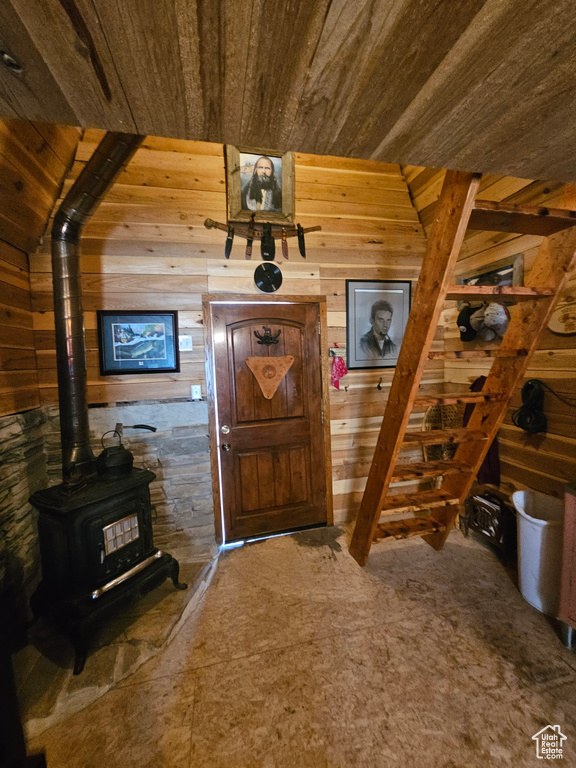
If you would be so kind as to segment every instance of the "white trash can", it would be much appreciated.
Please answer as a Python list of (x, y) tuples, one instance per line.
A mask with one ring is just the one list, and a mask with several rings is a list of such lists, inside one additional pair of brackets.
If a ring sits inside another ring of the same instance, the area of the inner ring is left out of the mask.
[(559, 609), (563, 524), (564, 505), (562, 500), (534, 491), (517, 491), (512, 494), (513, 504), (517, 512), (519, 588), (524, 599), (534, 607), (546, 615), (557, 618)]

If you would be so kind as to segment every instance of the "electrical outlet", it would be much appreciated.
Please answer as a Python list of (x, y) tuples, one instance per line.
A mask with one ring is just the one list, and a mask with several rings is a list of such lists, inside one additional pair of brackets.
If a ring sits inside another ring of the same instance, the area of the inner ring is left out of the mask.
[(192, 400), (201, 400), (202, 398), (201, 385), (191, 385), (191, 396)]

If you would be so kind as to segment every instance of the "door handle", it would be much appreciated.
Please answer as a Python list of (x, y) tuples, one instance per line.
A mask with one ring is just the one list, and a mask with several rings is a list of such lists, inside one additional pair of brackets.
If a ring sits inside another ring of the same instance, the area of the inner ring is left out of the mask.
[(228, 443), (223, 443), (221, 446), (222, 451), (227, 452), (229, 452), (231, 449), (231, 445)]

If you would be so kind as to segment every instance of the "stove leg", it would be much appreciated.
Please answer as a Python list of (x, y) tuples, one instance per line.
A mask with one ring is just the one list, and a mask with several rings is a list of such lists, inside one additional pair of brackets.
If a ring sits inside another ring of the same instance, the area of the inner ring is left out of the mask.
[(169, 567), (169, 574), (175, 588), (182, 590), (187, 589), (188, 584), (179, 581), (179, 562), (175, 559), (173, 557)]
[(68, 634), (73, 646), (75, 654), (73, 673), (74, 675), (78, 675), (83, 671), (87, 658), (90, 638), (91, 634), (82, 631), (77, 628), (69, 628)]

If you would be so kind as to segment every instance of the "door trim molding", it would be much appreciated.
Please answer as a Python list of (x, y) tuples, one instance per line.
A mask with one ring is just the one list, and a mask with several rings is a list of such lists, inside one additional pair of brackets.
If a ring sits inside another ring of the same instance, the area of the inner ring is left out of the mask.
[(203, 294), (202, 299), (204, 326), (206, 384), (209, 418), (210, 453), (216, 541), (220, 546), (224, 542), (223, 519), (220, 490), (220, 469), (218, 445), (217, 402), (216, 379), (213, 336), (213, 318), (212, 311), (215, 304), (236, 304), (277, 303), (296, 304), (313, 303), (318, 305), (320, 321), (320, 347), (322, 406), (324, 417), (323, 427), (324, 447), (324, 460), (326, 475), (326, 513), (327, 525), (333, 525), (333, 506), (330, 413), (330, 363), (328, 351), (327, 318), (326, 296), (310, 295), (296, 295), (264, 296), (245, 294), (223, 294)]

